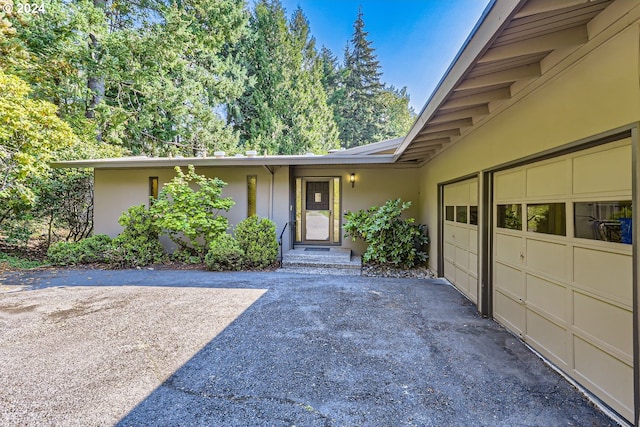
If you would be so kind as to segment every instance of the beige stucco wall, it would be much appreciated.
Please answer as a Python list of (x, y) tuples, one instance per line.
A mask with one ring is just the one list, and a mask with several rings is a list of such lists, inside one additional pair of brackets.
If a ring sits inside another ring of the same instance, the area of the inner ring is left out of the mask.
[[(390, 199), (401, 198), (405, 201), (412, 201), (412, 207), (406, 211), (406, 216), (417, 218), (419, 213), (418, 174), (418, 168), (406, 168), (382, 166), (357, 166), (351, 167), (328, 167), (320, 168), (300, 167), (294, 168), (292, 175), (296, 177), (340, 177), (342, 185), (342, 212), (359, 210), (374, 206), (380, 206)], [(361, 254), (367, 247), (361, 242), (354, 242), (349, 238), (342, 238), (341, 246), (352, 249), (356, 254)], [(356, 181), (353, 188), (350, 183), (349, 178), (351, 173), (355, 173)]]
[[(149, 169), (95, 169), (95, 203), (94, 218), (95, 234), (103, 233), (114, 237), (121, 232), (122, 228), (117, 222), (119, 216), (131, 206), (149, 203), (149, 177), (157, 176), (161, 187), (176, 175), (172, 168)], [(196, 172), (212, 178), (217, 177), (228, 184), (223, 190), (222, 197), (232, 197), (235, 204), (228, 213), (221, 213), (229, 219), (230, 229), (247, 217), (247, 175), (257, 175), (258, 188), (256, 205), (257, 215), (275, 220), (278, 227), (277, 232), (279, 236), (281, 228), (288, 220), (288, 192), (275, 191), (272, 198), (271, 189), (275, 182), (275, 188), (288, 187), (289, 167), (276, 167), (273, 175), (265, 167), (258, 167), (206, 167), (196, 168)]]
[[(413, 204), (405, 215), (417, 218), (419, 214), (418, 168), (396, 168), (384, 166), (346, 167), (314, 167), (294, 168), (293, 175), (300, 177), (340, 177), (342, 185), (342, 213), (367, 208), (374, 205), (380, 205), (393, 198), (400, 198)], [(277, 227), (277, 235), (279, 236), (293, 211), (295, 200), (290, 200), (290, 167), (275, 167), (273, 176), (265, 167), (206, 167), (196, 168), (196, 172), (211, 177), (218, 177), (229, 184), (223, 190), (223, 197), (232, 197), (236, 204), (225, 216), (229, 219), (230, 229), (247, 216), (247, 190), (246, 179), (247, 175), (258, 175), (257, 215), (275, 220)], [(161, 186), (173, 178), (175, 172), (170, 168), (148, 168), (146, 169), (96, 169), (95, 174), (95, 211), (94, 215), (95, 233), (103, 233), (114, 237), (123, 230), (117, 222), (120, 215), (131, 206), (148, 203), (148, 183), (149, 177), (157, 176)], [(363, 242), (356, 242), (343, 238), (341, 246), (353, 249), (356, 253), (361, 254), (365, 248)], [(291, 247), (291, 233), (287, 232), (283, 236), (283, 245), (285, 249)], [(352, 188), (349, 179), (350, 173), (356, 173), (356, 185)], [(165, 246), (172, 248), (167, 239), (163, 239)], [(271, 192), (272, 185), (275, 191)]]
[[(437, 231), (437, 188), (438, 184), (494, 167), (498, 165), (600, 134), (640, 120), (640, 95), (638, 61), (640, 28), (636, 23), (598, 47), (564, 72), (478, 128), (422, 167), (419, 172), (420, 192), (419, 210), (421, 222), (427, 223), (430, 230)], [(436, 243), (430, 246), (430, 265), (435, 270), (438, 253)]]

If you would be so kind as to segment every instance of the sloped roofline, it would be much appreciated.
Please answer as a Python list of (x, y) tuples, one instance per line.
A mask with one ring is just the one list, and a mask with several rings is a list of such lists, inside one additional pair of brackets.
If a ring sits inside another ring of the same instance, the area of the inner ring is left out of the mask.
[(501, 1), (491, 0), (459, 51), (420, 112), (413, 125), (394, 154), (394, 160), (398, 159), (407, 148), (425, 124), (436, 112), (439, 107), (460, 80), (462, 80), (469, 69), (488, 47), (492, 41), (513, 15), (527, 0), (507, 0)]

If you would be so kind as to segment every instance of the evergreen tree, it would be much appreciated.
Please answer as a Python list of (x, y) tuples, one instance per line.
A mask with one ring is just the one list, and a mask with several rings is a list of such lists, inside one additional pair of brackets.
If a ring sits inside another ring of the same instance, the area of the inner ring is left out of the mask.
[(136, 154), (165, 155), (169, 153), (191, 155), (198, 151), (235, 147), (238, 138), (225, 121), (220, 107), (242, 94), (246, 81), (246, 73), (231, 54), (233, 47), (247, 32), (247, 16), (243, 0), (188, 0), (178, 1), (140, 0), (133, 2), (108, 0), (74, 1), (45, 0), (44, 13), (21, 17), (13, 23), (20, 28), (15, 32), (31, 61), (26, 66), (16, 65), (14, 71), (34, 87), (33, 96), (58, 104), (60, 116), (72, 124), (76, 132), (98, 137), (106, 143), (122, 145)]
[(388, 86), (379, 94), (380, 112), (380, 122), (382, 126), (381, 140), (391, 139), (406, 135), (410, 129), (417, 116), (413, 108), (409, 106), (410, 99), (405, 86), (399, 90), (392, 86)]
[(345, 50), (344, 61), (344, 66), (346, 70), (344, 79), (345, 95), (340, 110), (341, 119), (339, 124), (340, 138), (344, 147), (348, 148), (378, 141), (381, 135), (381, 127), (378, 115), (378, 98), (384, 87), (380, 80), (381, 74), (379, 70), (380, 66), (371, 43), (367, 38), (368, 34), (364, 29), (365, 25), (361, 8), (354, 24), (354, 32), (349, 44)]
[(409, 107), (409, 99), (405, 88), (398, 90), (393, 87), (386, 87), (381, 78), (380, 65), (365, 28), (362, 9), (360, 9), (354, 25), (354, 33), (344, 52), (344, 67), (339, 70), (331, 53), (327, 50), (322, 52), (324, 76), (323, 82), (334, 112), (334, 118), (338, 126), (342, 147), (349, 148), (401, 136), (409, 130), (415, 115)]
[(308, 22), (299, 8), (288, 23), (285, 12), (279, 0), (262, 0), (255, 5), (250, 21), (251, 36), (243, 44), (242, 53), (253, 83), (239, 100), (229, 105), (229, 119), (240, 133), (241, 145), (271, 154), (301, 154), (307, 152), (323, 153), (338, 146), (337, 131), (321, 80), (322, 72), (315, 47), (315, 40), (310, 36)]

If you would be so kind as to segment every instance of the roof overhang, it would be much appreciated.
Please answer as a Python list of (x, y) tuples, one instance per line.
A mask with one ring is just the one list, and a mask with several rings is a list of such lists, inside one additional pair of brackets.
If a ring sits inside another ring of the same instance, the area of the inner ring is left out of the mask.
[(394, 163), (394, 157), (391, 153), (387, 155), (359, 155), (339, 156), (335, 155), (313, 156), (309, 155), (301, 156), (285, 156), (225, 157), (221, 158), (211, 157), (161, 157), (157, 158), (151, 157), (131, 157), (104, 159), (63, 161), (51, 162), (51, 168), (84, 168), (107, 169), (144, 168), (172, 168), (176, 166), (183, 166), (192, 165), (196, 167), (269, 166), (294, 166), (345, 165), (376, 164), (381, 165)]
[(614, 0), (495, 0), (488, 5), (483, 15), (395, 153), (395, 161), (423, 164), (454, 143), (512, 103), (546, 73), (551, 75), (549, 61), (560, 61), (590, 41), (589, 23)]

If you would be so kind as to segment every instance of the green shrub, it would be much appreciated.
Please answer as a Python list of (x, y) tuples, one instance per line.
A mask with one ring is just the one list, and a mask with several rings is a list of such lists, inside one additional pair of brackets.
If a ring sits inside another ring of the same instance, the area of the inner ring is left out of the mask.
[(84, 239), (77, 242), (59, 242), (50, 246), (47, 255), (51, 263), (57, 265), (74, 265), (108, 261), (109, 254), (112, 248), (111, 243), (111, 238), (103, 234), (99, 234)]
[(368, 245), (367, 249), (363, 255), (363, 262), (375, 264), (389, 264), (394, 266), (411, 268), (426, 261), (427, 257), (425, 246), (428, 241), (424, 227), (413, 224), (414, 218), (401, 219), (402, 212), (410, 207), (411, 203), (399, 199), (387, 201), (381, 208), (375, 207), (355, 212), (349, 212), (345, 214), (346, 221), (344, 225), (345, 237), (349, 237), (354, 240), (363, 239)]
[(253, 215), (242, 221), (236, 226), (235, 235), (240, 247), (244, 252), (244, 266), (250, 268), (264, 268), (269, 266), (276, 262), (278, 250), (278, 244), (276, 234), (276, 227), (273, 221)]
[(242, 268), (244, 259), (244, 253), (237, 240), (230, 235), (225, 233), (217, 238), (215, 241), (210, 244), (210, 248), (205, 258), (207, 269), (215, 271), (234, 270), (239, 270)]
[(109, 255), (109, 262), (124, 267), (135, 267), (148, 265), (165, 261), (167, 257), (164, 253), (163, 248), (159, 240), (160, 227), (156, 225), (152, 215), (145, 205), (138, 205), (130, 208), (122, 214), (118, 221), (120, 225), (124, 227), (123, 232), (112, 241), (112, 249)]
[(184, 252), (198, 258), (198, 262), (202, 261), (211, 243), (219, 236), (227, 231), (228, 225), (227, 218), (219, 215), (219, 211), (228, 211), (234, 204), (232, 198), (221, 198), (222, 189), (227, 184), (217, 178), (212, 179), (196, 174), (193, 166), (189, 165), (186, 175), (179, 167), (175, 167), (176, 175), (170, 182), (165, 185), (150, 210), (155, 219), (155, 223), (180, 247), (179, 252)]

